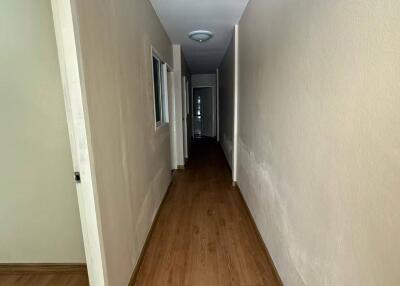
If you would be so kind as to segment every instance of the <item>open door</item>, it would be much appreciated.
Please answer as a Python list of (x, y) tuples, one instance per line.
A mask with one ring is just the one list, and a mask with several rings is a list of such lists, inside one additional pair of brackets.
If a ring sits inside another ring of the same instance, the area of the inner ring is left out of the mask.
[(108, 286), (104, 255), (103, 243), (101, 231), (100, 216), (98, 209), (98, 199), (96, 185), (96, 179), (94, 175), (94, 166), (91, 146), (89, 122), (87, 114), (87, 106), (80, 52), (79, 36), (76, 27), (76, 14), (73, 6), (74, 2), (69, 0), (52, 0), (52, 6), (62, 81), (72, 156), (75, 173), (75, 178), (84, 243), (86, 259), (89, 277), (90, 285), (101, 286)]

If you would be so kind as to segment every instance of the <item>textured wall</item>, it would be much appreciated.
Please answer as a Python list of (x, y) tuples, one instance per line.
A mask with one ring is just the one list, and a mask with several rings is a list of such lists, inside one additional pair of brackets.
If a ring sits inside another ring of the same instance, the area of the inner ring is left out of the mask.
[(27, 0), (16, 1), (10, 0), (3, 0), (0, 5), (0, 129), (2, 133), (0, 146), (0, 263), (49, 263), (53, 262), (64, 263), (68, 262), (79, 263), (85, 262), (76, 191), (73, 179), (73, 171), (60, 76), (50, 1), (44, 0), (33, 1)]
[(333, 285), (392, 286), (399, 285), (400, 245), (400, 112), (400, 2), (395, 0), (329, 1), (254, 0), (250, 2), (240, 23), (240, 37), (239, 159), (238, 182), (285, 284), (289, 286), (310, 285)]
[(173, 67), (173, 55), (172, 46), (149, 1), (145, 0), (132, 1), (128, 0), (99, 1), (95, 0), (77, 1), (78, 21), (82, 51), (84, 73), (88, 104), (92, 144), (102, 229), (108, 278), (108, 284), (114, 286), (126, 286), (138, 259), (154, 217), (171, 180), (170, 145), (170, 137), (168, 124), (155, 130), (151, 45), (155, 48), (161, 58)]
[(219, 79), (219, 118), (220, 142), (228, 162), (232, 169), (232, 164), (233, 156), (232, 152), (233, 146), (233, 133), (234, 111), (234, 67), (235, 45), (234, 36), (233, 36), (220, 67), (219, 69), (220, 73)]

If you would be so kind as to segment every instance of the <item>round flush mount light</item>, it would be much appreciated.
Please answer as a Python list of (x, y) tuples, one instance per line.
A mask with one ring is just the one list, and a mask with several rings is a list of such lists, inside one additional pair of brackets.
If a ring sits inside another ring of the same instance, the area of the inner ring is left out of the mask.
[(197, 31), (193, 31), (188, 34), (189, 38), (200, 43), (207, 41), (213, 37), (213, 33), (211, 31), (203, 30), (195, 30)]

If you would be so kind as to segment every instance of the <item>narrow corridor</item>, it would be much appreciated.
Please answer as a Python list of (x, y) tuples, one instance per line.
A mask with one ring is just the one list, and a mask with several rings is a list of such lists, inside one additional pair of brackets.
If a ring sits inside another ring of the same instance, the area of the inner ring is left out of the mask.
[(253, 0), (0, 0), (0, 128), (2, 135), (0, 146), (0, 286), (277, 286), (400, 286), (400, 54), (400, 0), (275, 1)]
[(211, 141), (194, 142), (190, 159), (185, 170), (176, 171), (172, 184), (160, 209), (159, 215), (147, 246), (142, 263), (137, 274), (135, 285), (175, 285), (205, 286), (220, 285), (265, 285), (272, 286), (279, 285), (274, 275), (273, 268), (268, 262), (268, 257), (253, 225), (245, 205), (237, 189), (233, 188), (229, 169), (221, 149), (217, 144)]

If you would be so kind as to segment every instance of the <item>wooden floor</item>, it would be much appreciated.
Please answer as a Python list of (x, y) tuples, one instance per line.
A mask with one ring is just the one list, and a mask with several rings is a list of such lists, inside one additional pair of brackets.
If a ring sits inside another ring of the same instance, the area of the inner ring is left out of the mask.
[(262, 285), (275, 286), (279, 285), (262, 244), (253, 225), (246, 208), (237, 189), (232, 187), (230, 171), (220, 149), (215, 143), (208, 142), (194, 143), (191, 157), (185, 170), (178, 171), (175, 175), (174, 180), (161, 209), (136, 277), (135, 285), (163, 286), (170, 285), (210, 286), (237, 285), (250, 286)]
[(51, 273), (33, 274), (24, 273), (20, 274), (0, 274), (0, 286), (89, 286), (88, 278), (87, 273)]

